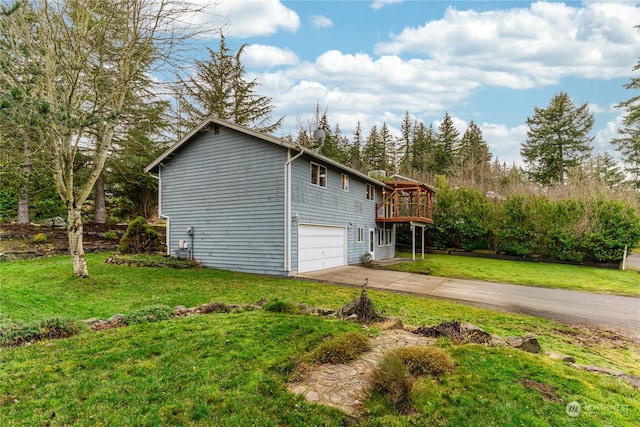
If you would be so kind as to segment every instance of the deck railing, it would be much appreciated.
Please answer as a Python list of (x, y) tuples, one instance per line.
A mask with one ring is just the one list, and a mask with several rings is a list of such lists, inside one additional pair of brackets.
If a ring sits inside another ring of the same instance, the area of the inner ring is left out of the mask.
[[(395, 188), (391, 194), (385, 195), (383, 202), (376, 205), (376, 221), (381, 222), (413, 222), (433, 223), (433, 192), (425, 186), (411, 186), (404, 185), (401, 187)], [(393, 183), (388, 184), (393, 186)]]

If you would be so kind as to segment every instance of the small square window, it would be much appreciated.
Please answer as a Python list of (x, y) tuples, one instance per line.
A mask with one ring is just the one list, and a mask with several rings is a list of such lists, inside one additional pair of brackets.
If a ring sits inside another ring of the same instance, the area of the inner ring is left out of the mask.
[(310, 181), (312, 185), (320, 186), (321, 187), (326, 188), (327, 184), (327, 167), (313, 163), (310, 163)]
[(375, 200), (375, 188), (373, 185), (369, 184), (367, 184), (366, 189), (366, 196), (367, 200)]
[(364, 242), (364, 228), (360, 227), (357, 230), (357, 242)]
[(349, 176), (345, 174), (342, 174), (341, 177), (341, 187), (343, 191), (349, 191)]

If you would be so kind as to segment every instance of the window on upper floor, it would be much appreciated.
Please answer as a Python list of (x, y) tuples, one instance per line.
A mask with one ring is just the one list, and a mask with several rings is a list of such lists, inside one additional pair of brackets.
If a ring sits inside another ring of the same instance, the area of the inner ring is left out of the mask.
[(369, 200), (375, 200), (375, 187), (371, 184), (367, 184), (366, 187), (366, 198)]
[(312, 185), (314, 185), (325, 188), (327, 187), (327, 167), (312, 162), (310, 165), (310, 181)]
[(345, 174), (341, 174), (341, 189), (348, 192), (349, 190), (349, 176)]

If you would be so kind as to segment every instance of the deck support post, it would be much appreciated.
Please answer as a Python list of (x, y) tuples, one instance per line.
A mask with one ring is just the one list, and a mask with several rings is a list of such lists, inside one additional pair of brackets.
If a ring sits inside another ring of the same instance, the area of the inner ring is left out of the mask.
[(415, 226), (412, 222), (411, 224), (412, 243), (412, 261), (415, 261)]

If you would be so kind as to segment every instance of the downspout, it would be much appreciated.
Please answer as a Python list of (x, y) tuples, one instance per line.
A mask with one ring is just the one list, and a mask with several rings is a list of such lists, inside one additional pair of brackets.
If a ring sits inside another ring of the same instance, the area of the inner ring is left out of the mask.
[(303, 154), (304, 154), (304, 150), (300, 147), (300, 152), (292, 158), (291, 155), (291, 149), (287, 149), (287, 160), (284, 166), (285, 182), (285, 198), (284, 202), (285, 208), (285, 215), (284, 222), (285, 232), (284, 236), (285, 242), (285, 250), (284, 269), (287, 273), (291, 271), (291, 195), (291, 163)]
[(170, 255), (170, 218), (163, 215), (162, 212), (162, 198), (161, 173), (161, 166), (158, 167), (158, 175), (154, 175), (154, 174), (150, 172), (149, 175), (154, 178), (158, 180), (158, 218), (165, 218), (167, 223), (165, 230), (165, 243), (167, 255)]

